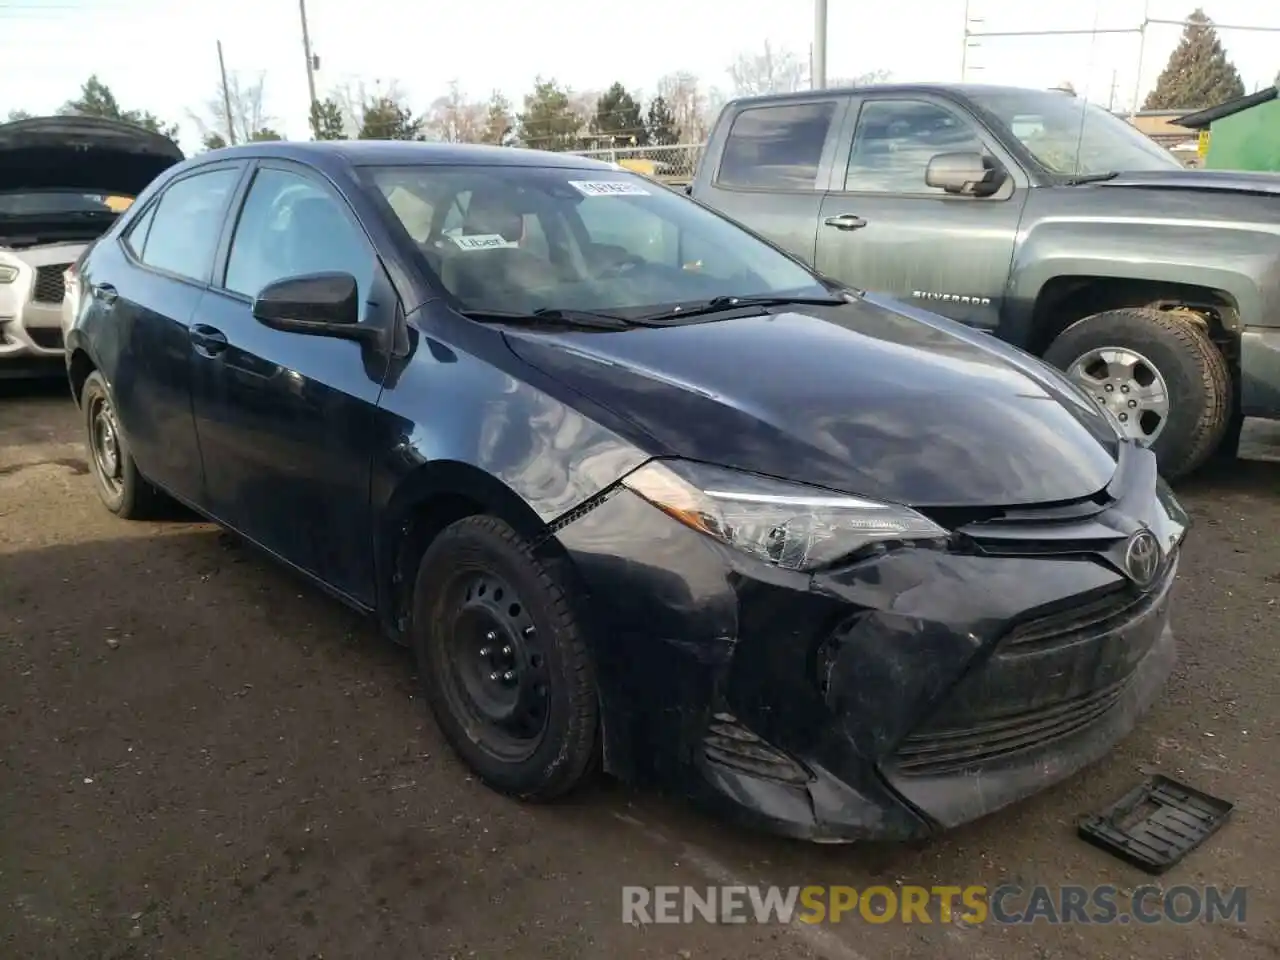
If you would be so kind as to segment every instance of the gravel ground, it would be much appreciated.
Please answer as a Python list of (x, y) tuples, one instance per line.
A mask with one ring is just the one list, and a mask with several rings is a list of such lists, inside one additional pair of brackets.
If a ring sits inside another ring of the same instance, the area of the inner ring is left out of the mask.
[[(1276, 904), (1280, 856), (1280, 765), (1275, 747), (1280, 628), (1280, 429), (1251, 430), (1247, 460), (1185, 485), (1179, 492), (1196, 520), (1176, 597), (1181, 663), (1159, 704), (1112, 755), (1065, 785), (941, 839), (917, 846), (814, 847), (741, 832), (676, 803), (604, 782), (561, 806), (532, 808), (503, 799), (474, 782), (448, 752), (417, 695), (411, 662), (355, 616), (206, 523), (129, 524), (109, 518), (90, 489), (77, 415), (62, 387), (0, 386), (0, 785), (0, 958), (378, 958), (830, 958), (834, 960), (1090, 958), (1274, 958), (1280, 954)], [(1144, 884), (1146, 876), (1075, 839), (1073, 823), (1155, 770), (1236, 802), (1232, 822), (1162, 880), (1165, 884), (1248, 885), (1247, 923), (1155, 927), (865, 923), (857, 918), (834, 926), (623, 925), (621, 886), (731, 882), (874, 884)]]

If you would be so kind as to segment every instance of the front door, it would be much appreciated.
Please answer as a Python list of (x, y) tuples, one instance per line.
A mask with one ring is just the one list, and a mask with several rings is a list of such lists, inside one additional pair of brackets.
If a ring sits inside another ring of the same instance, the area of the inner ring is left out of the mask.
[[(831, 188), (824, 198), (819, 219), (816, 260), (818, 271), (862, 289), (885, 294), (988, 331), (997, 328), (1027, 190), (1024, 175), (968, 115), (949, 103), (920, 95), (868, 97), (850, 108)], [(1010, 173), (1009, 180), (995, 196), (983, 198), (949, 195), (926, 184), (926, 168), (933, 155), (956, 152), (977, 152), (996, 157)]]
[(362, 323), (391, 324), (396, 320), (397, 300), (370, 242), (345, 202), (328, 184), (302, 166), (273, 162), (260, 164), (246, 195), (226, 259), (225, 269), (197, 307), (194, 323), (193, 409), (205, 467), (209, 507), (216, 517), (273, 552), (359, 602), (372, 605), (374, 588), (370, 483), (373, 420), (389, 355), (372, 344), (270, 329), (252, 318), (252, 302), (261, 289), (277, 279), (338, 270), (356, 277), (362, 301)]

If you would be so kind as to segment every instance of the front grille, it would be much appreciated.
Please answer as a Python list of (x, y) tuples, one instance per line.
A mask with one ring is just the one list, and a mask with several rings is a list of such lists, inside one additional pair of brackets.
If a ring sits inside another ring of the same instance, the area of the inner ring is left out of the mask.
[(727, 713), (716, 713), (703, 740), (704, 755), (707, 760), (748, 775), (790, 784), (805, 784), (813, 778), (797, 761), (767, 743), (740, 723), (735, 717)]
[(70, 263), (39, 266), (36, 270), (36, 274), (32, 297), (33, 301), (52, 304), (61, 304), (64, 296), (64, 272), (72, 265)]
[(1145, 616), (1162, 602), (1172, 583), (1177, 565), (1175, 555), (1170, 557), (1154, 585), (1145, 594), (1128, 585), (1121, 586), (1089, 602), (1027, 621), (1014, 627), (1001, 642), (1001, 653), (1016, 655), (1062, 647), (1119, 631)]
[(957, 773), (1027, 749), (1039, 748), (1084, 729), (1107, 713), (1124, 693), (1131, 678), (1126, 678), (1109, 686), (1074, 699), (1055, 703), (1049, 706), (980, 721), (969, 726), (923, 729), (905, 738), (895, 754), (895, 769), (905, 776), (936, 776)]
[(64, 346), (62, 330), (58, 328), (28, 328), (26, 332), (32, 341), (39, 347), (46, 349), (59, 349)]

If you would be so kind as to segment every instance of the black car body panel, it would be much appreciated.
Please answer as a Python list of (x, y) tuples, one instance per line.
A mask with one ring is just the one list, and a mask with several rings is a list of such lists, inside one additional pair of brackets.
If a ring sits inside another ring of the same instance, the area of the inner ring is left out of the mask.
[[(624, 412), (663, 444), (663, 452), (916, 506), (962, 506), (1042, 503), (1090, 496), (1108, 485), (1116, 462), (1103, 444), (1115, 438), (1097, 411), (1054, 374), (1014, 367), (982, 343), (889, 310), (886, 304), (863, 301), (836, 307), (795, 308), (669, 329), (630, 330), (620, 333), (508, 334), (514, 350), (527, 360), (610, 408)], [(881, 399), (893, 395), (891, 408)]]
[[(161, 488), (263, 547), (405, 640), (417, 558), (446, 524), (472, 512), (495, 513), (568, 569), (598, 675), (605, 768), (632, 780), (668, 785), (783, 832), (816, 838), (919, 837), (1020, 798), (1104, 753), (1149, 702), (1172, 665), (1166, 594), (1186, 520), (1159, 495), (1153, 455), (1118, 441), (1104, 420), (1040, 362), (980, 334), (883, 299), (857, 298), (845, 305), (738, 309), (667, 328), (562, 331), (464, 318), (359, 169), (364, 162), (568, 166), (596, 177), (627, 175), (585, 160), (510, 150), (371, 143), (332, 145), (263, 144), (213, 153), (163, 174), (83, 263), (84, 282), (115, 291), (84, 309), (67, 342), (72, 391), (95, 368), (108, 380), (139, 468)], [(808, 572), (771, 565), (676, 521), (620, 481), (653, 458), (676, 456), (915, 507), (952, 533), (933, 546), (892, 545)], [(362, 323), (378, 333), (359, 340), (286, 333), (253, 320), (251, 298), (228, 291), (230, 228), (262, 170), (288, 171), (337, 198), (376, 256)], [(206, 277), (178, 277), (145, 265), (122, 239), (170, 186), (222, 166), (238, 171)], [(1126, 572), (1125, 550), (1139, 529), (1155, 532), (1168, 556), (1158, 581), (1138, 588)], [(968, 737), (977, 753), (957, 765), (918, 759), (935, 730)], [(1012, 725), (1018, 749), (996, 750), (983, 732)], [(1039, 731), (1064, 711), (1079, 723)], [(1071, 705), (1110, 696), (1102, 710)], [(1107, 608), (1085, 625), (1083, 609)]]

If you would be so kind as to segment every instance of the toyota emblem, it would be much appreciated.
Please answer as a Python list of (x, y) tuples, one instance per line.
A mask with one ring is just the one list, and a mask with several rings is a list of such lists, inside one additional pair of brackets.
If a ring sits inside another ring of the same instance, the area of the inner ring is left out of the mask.
[(1161, 566), (1162, 554), (1161, 547), (1158, 539), (1149, 529), (1143, 528), (1134, 533), (1128, 540), (1124, 556), (1124, 564), (1126, 572), (1133, 582), (1141, 588), (1149, 587), (1154, 580)]

